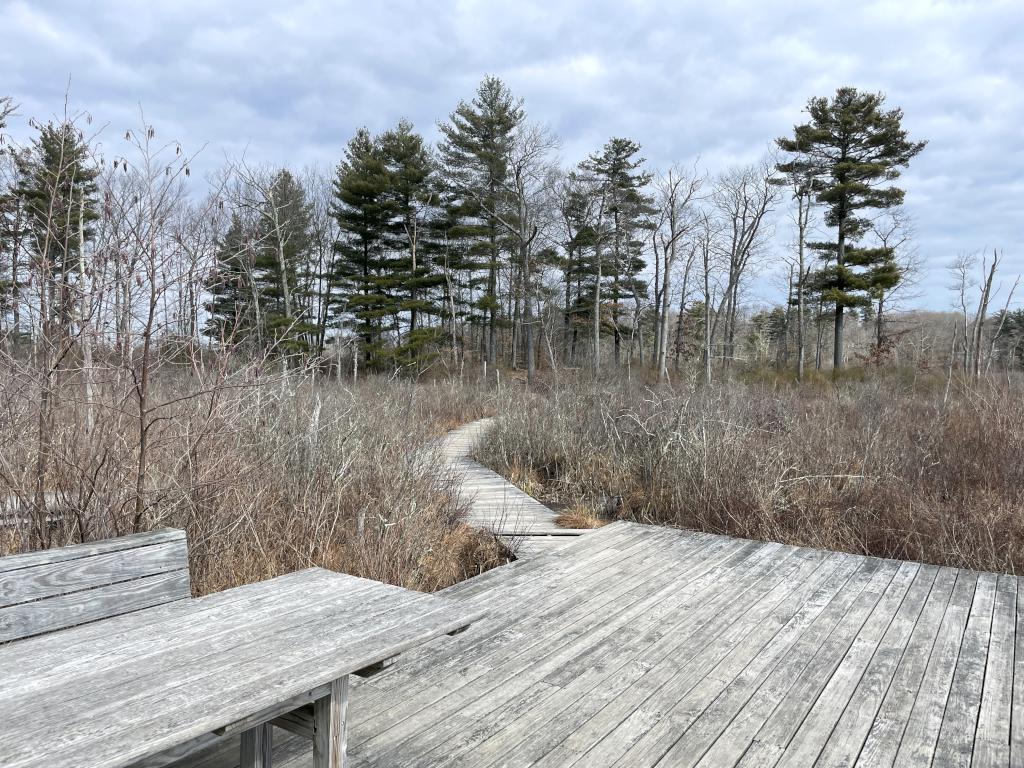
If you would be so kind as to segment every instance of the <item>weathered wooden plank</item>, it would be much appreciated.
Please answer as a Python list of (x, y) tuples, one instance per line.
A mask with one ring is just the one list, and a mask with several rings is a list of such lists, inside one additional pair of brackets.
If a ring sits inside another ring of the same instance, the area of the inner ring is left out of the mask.
[[(682, 569), (670, 559), (661, 547), (648, 547), (646, 553), (641, 539), (633, 556), (629, 557), (629, 550), (603, 552), (601, 556), (579, 558), (587, 566), (571, 571), (560, 564), (549, 579), (535, 578), (517, 589), (515, 601), (498, 601), (474, 595), (466, 605), (489, 605), (488, 618), (459, 642), (459, 654), (470, 653), (478, 647), (491, 657), (488, 663), (495, 663), (494, 654), (504, 647), (514, 653), (525, 653), (545, 637), (544, 628), (551, 632), (562, 623), (596, 612), (622, 595), (638, 588), (634, 575), (630, 575), (629, 567), (641, 568), (650, 580), (663, 573), (670, 579), (674, 568), (676, 580), (684, 580), (698, 564)], [(375, 682), (375, 687), (389, 690), (413, 677), (423, 682), (428, 674), (435, 679), (459, 668), (458, 658), (453, 655), (439, 659), (436, 654), (422, 654), (414, 659), (408, 659), (392, 673)], [(706, 549), (708, 560), (698, 565), (709, 567), (715, 563), (715, 554), (724, 552), (728, 548), (739, 553), (744, 544), (723, 540)], [(522, 617), (522, 606), (528, 602), (532, 610), (529, 617)], [(677, 540), (677, 546), (687, 550), (692, 543), (688, 540)], [(585, 601), (580, 596), (583, 588), (589, 594)], [(567, 577), (555, 576), (567, 572)]]
[(18, 554), (0, 558), (0, 573), (4, 573), (66, 561), (158, 544), (185, 541), (185, 532), (177, 529), (163, 529), (155, 531), (90, 542), (82, 544)]
[[(795, 595), (776, 608), (770, 619), (759, 627), (760, 637), (751, 636), (738, 650), (727, 657), (685, 697), (675, 704), (670, 715), (671, 726), (666, 735), (676, 740), (660, 759), (660, 763), (682, 766), (695, 765), (759, 687), (778, 666), (794, 656), (799, 643), (804, 642), (816, 648), (866, 583), (873, 569), (860, 558), (837, 554), (831, 557), (833, 567), (821, 584), (810, 582), (802, 586)], [(761, 646), (763, 638), (770, 638)]]
[(387, 600), (394, 596), (389, 587), (362, 580), (346, 580), (339, 584), (332, 574), (325, 571), (304, 580), (283, 579), (283, 590), (273, 590), (271, 584), (242, 600), (220, 601), (210, 610), (206, 604), (213, 596), (190, 602), (182, 614), (148, 623), (144, 616), (132, 623), (130, 629), (110, 633), (98, 644), (94, 634), (88, 643), (69, 642), (62, 657), (59, 645), (55, 651), (52, 646), (43, 653), (36, 653), (34, 645), (19, 644), (8, 653), (0, 654), (0, 668), (9, 668), (7, 656), (26, 662), (37, 659), (47, 664), (39, 673), (11, 683), (0, 692), (0, 704), (13, 697), (46, 695), (48, 691), (58, 691), (67, 675), (81, 675), (81, 670), (88, 669), (88, 678), (80, 678), (82, 683), (112, 687), (130, 683), (134, 675), (143, 673), (149, 665), (179, 653), (187, 655), (191, 648), (202, 647), (208, 655), (218, 648), (239, 647), (253, 621), (252, 613), (265, 611), (268, 601), (284, 606), (274, 613), (273, 621), (283, 624), (314, 620), (326, 610), (316, 590), (335, 591), (337, 602)]
[(861, 630), (881, 604), (883, 599), (894, 591), (900, 595), (912, 576), (900, 571), (897, 563), (881, 562), (866, 586), (827, 640), (795, 669), (784, 667), (772, 674), (758, 690), (741, 714), (743, 728), (736, 734), (730, 728), (719, 742), (727, 736), (742, 742), (743, 752), (736, 765), (760, 766), (764, 760), (769, 766), (777, 761), (799, 728), (805, 717), (853, 645)]
[(139, 610), (187, 598), (190, 592), (188, 571), (178, 570), (137, 579), (128, 582), (62, 595), (45, 600), (22, 604), (0, 609), (0, 642), (10, 641)]
[(0, 609), (19, 604), (118, 583), (175, 570), (188, 570), (187, 546), (184, 538), (171, 541), (145, 546), (128, 548), (7, 571), (0, 576)]
[[(686, 654), (679, 654), (674, 658), (668, 679), (659, 689), (585, 755), (583, 762), (588, 766), (607, 766), (618, 762), (638, 766), (653, 765), (671, 748), (677, 738), (676, 727), (685, 728), (686, 712), (678, 712), (678, 721), (671, 718), (674, 708), (692, 694), (698, 685), (733, 653), (743, 654), (742, 646), (752, 633), (756, 641), (759, 626), (774, 634), (781, 624), (768, 620), (783, 601), (809, 581), (814, 585), (813, 574), (821, 575), (820, 571), (824, 561), (823, 553), (810, 550), (801, 550), (795, 563), (800, 567), (781, 570), (776, 568), (768, 580), (769, 591), (746, 611), (727, 624), (728, 632), (720, 630)], [(798, 598), (791, 607), (798, 608), (800, 602)]]
[(971, 763), (972, 768), (1009, 768), (1010, 751), (1016, 620), (1018, 580), (1014, 577), (1004, 575), (998, 577), (981, 701)]
[[(701, 575), (689, 583), (690, 589), (680, 589), (671, 572), (680, 565), (664, 557), (663, 571), (652, 571), (648, 580), (632, 582), (630, 590), (621, 594), (615, 602), (619, 606), (613, 611), (593, 609), (605, 597), (604, 593), (592, 595), (590, 600), (575, 606), (559, 620), (547, 622), (556, 630), (525, 649), (512, 645), (489, 648), (476, 659), (486, 676), (474, 678), (472, 686), (461, 686), (430, 705), (429, 710), (416, 711), (393, 727), (376, 733), (360, 746), (362, 757), (375, 760), (397, 745), (415, 738), (417, 751), (435, 747), (453, 730), (459, 731), (459, 722), (437, 722), (438, 714), (445, 713), (467, 718), (501, 705), (519, 692), (525, 690), (563, 663), (578, 658), (623, 627), (652, 612), (659, 617), (658, 607), (667, 605), (668, 594), (695, 606), (716, 581), (716, 569), (723, 565), (712, 558), (691, 562), (688, 567), (700, 571)], [(723, 554), (728, 558), (731, 552), (760, 555), (765, 549), (773, 551), (779, 547), (748, 546), (738, 542), (722, 542), (726, 548)], [(699, 626), (703, 624), (694, 617), (694, 623)], [(421, 735), (429, 728), (429, 736)]]
[[(816, 760), (818, 764), (846, 768), (853, 765), (860, 754), (882, 702), (901, 662), (910, 639), (933, 588), (938, 569), (933, 566), (922, 566), (902, 603), (882, 637), (855, 687), (847, 695), (837, 694), (839, 701), (832, 711), (841, 713), (831, 729), (831, 733), (817, 739), (825, 744)], [(814, 725), (815, 731), (824, 732), (825, 727), (819, 722)]]
[(175, 747), (159, 754), (132, 763), (131, 768), (188, 768), (208, 761), (212, 755), (217, 754), (216, 763), (234, 768), (239, 764), (239, 743), (234, 738), (230, 753), (224, 750), (224, 738), (212, 732), (203, 737)]
[(501, 476), (471, 459), (470, 455), (492, 424), (492, 419), (482, 419), (464, 426), (448, 434), (439, 444), (438, 450), (458, 482), (460, 494), (469, 506), (468, 524), (489, 529), (504, 537), (526, 539), (517, 554), (531, 557), (547, 550), (550, 545), (546, 541), (541, 549), (532, 537), (549, 536), (577, 536), (589, 533), (587, 529), (566, 529), (556, 525), (556, 513), (528, 495)]
[[(506, 648), (513, 654), (526, 654), (534, 644), (542, 642), (544, 635), (537, 630), (546, 626), (552, 629), (571, 626), (573, 622), (592, 614), (599, 614), (605, 606), (637, 592), (636, 571), (630, 571), (629, 566), (639, 568), (647, 578), (646, 585), (653, 589), (657, 583), (655, 579), (676, 580), (685, 584), (688, 579), (698, 577), (725, 559), (745, 557), (752, 548), (739, 542), (719, 541), (703, 550), (707, 556), (703, 561), (689, 563), (683, 568), (666, 556), (666, 549), (653, 547), (615, 564), (620, 553), (610, 553), (606, 561), (595, 561), (592, 565), (593, 573), (575, 573), (573, 585), (544, 596), (533, 595), (528, 598), (533, 611), (527, 616), (522, 616), (522, 606), (511, 603), (494, 609), (486, 623), (489, 627), (498, 619), (498, 632), (489, 634), (474, 630), (459, 652), (470, 652), (470, 644), (482, 648), (490, 665), (500, 663), (496, 655)], [(444, 670), (431, 667), (437, 659), (426, 658), (424, 668), (405, 664), (388, 682), (393, 683), (395, 679), (412, 675), (419, 677), (427, 670), (432, 674), (444, 674)]]
[[(601, 569), (598, 562), (593, 575), (584, 574), (579, 585), (588, 587), (584, 597), (578, 589), (571, 589), (554, 597), (528, 600), (535, 612), (525, 619), (515, 620), (515, 616), (496, 608), (498, 632), (493, 631), (496, 619), (494, 615), (472, 628), (456, 647), (448, 646), (439, 660), (438, 653), (420, 652), (412, 663), (406, 658), (387, 682), (386, 690), (368, 704), (363, 698), (356, 717), (371, 717), (383, 727), (401, 720), (404, 713), (416, 712), (428, 707), (435, 710), (439, 699), (468, 683), (478, 670), (497, 667), (505, 661), (514, 661), (516, 656), (526, 659), (547, 634), (577, 633), (586, 621), (600, 620), (605, 606), (639, 593), (636, 580), (612, 567)], [(680, 566), (662, 555), (671, 550), (660, 548), (631, 560), (646, 573), (645, 587), (653, 590), (662, 579), (675, 579), (685, 582), (688, 568)], [(404, 681), (414, 681), (421, 689), (416, 696), (403, 698), (397, 706), (385, 694)], [(707, 556), (700, 567), (709, 569), (727, 549), (740, 550), (740, 543), (724, 541), (706, 549)], [(442, 668), (448, 660), (458, 661), (464, 654), (475, 654), (483, 663), (468, 669), (457, 666), (451, 669)], [(377, 680), (372, 680), (371, 687), (377, 690)], [(389, 708), (386, 712), (377, 705)]]
[(995, 574), (980, 574), (965, 633), (958, 656), (951, 689), (945, 707), (932, 764), (953, 768), (971, 765), (987, 660), (997, 581)]
[[(903, 604), (907, 595), (920, 580), (922, 567), (915, 563), (902, 563), (892, 583), (854, 639), (840, 664), (832, 669), (828, 664), (822, 671), (828, 676), (826, 685), (822, 688), (797, 729), (788, 740), (776, 739), (774, 744), (787, 750), (779, 761), (780, 766), (801, 767), (814, 764), (826, 740), (845, 709), (848, 702)], [(929, 573), (926, 580), (929, 587), (935, 573)]]
[(0, 558), (0, 644), (188, 598), (190, 594), (187, 547), (184, 532), (168, 530)]
[[(544, 596), (536, 581), (561, 579), (559, 567), (547, 563), (514, 576), (506, 592), (497, 573), (469, 596), (472, 601), (501, 603), (500, 631), (482, 633), (486, 640), (422, 649), (414, 662), (424, 676), (396, 674), (390, 687), (365, 686), (372, 707), (362, 711), (359, 690), (354, 698), (354, 755), (363, 765), (502, 766), (642, 766), (827, 765), (897, 765), (919, 753), (909, 749), (896, 760), (898, 746), (936, 741), (948, 698), (970, 700), (971, 678), (958, 668), (960, 641), (972, 604), (976, 576), (966, 572), (834, 554), (843, 567), (811, 574), (801, 568), (776, 573), (780, 580), (757, 598), (752, 583), (768, 584), (770, 570), (750, 565), (750, 556), (706, 570), (691, 595), (672, 595), (669, 576), (656, 565), (659, 556), (687, 569), (717, 538), (706, 537), (700, 546), (676, 549), (653, 533), (648, 551), (634, 545), (623, 559), (611, 560), (613, 547), (596, 550), (577, 580), (533, 611), (529, 595)], [(985, 717), (990, 717), (995, 765), (1014, 765), (1010, 760), (1011, 719), (999, 716), (1012, 701), (1017, 581), (1003, 578), (998, 587), (991, 627), (982, 634), (991, 650), (983, 664), (985, 683), (974, 692), (978, 701), (976, 758), (981, 760)], [(642, 595), (615, 587), (607, 603), (600, 598), (618, 579), (643, 584), (652, 575), (649, 594), (675, 606), (667, 613), (646, 613)], [(613, 562), (616, 576), (600, 581), (604, 561)], [(574, 543), (560, 557), (570, 560), (586, 549)], [(427, 667), (431, 658), (443, 661), (436, 675)], [(751, 583), (736, 578), (753, 571), (760, 575)], [(573, 612), (574, 601), (594, 611)]]
[[(732, 602), (723, 602), (718, 605), (711, 595), (729, 601), (728, 590), (712, 591), (721, 575), (722, 563), (712, 568), (706, 568), (698, 580), (704, 583), (699, 587), (695, 581), (692, 589), (676, 589), (670, 600), (655, 593), (653, 604), (660, 608), (652, 613), (641, 604), (628, 609), (628, 613), (619, 615), (618, 625), (608, 619), (603, 620), (599, 631), (583, 634), (571, 645), (559, 648), (553, 655), (546, 646), (543, 666), (524, 664), (525, 659), (514, 660), (515, 667), (487, 657), (486, 664), (496, 670), (493, 676), (494, 691), (484, 696), (477, 691), (472, 699), (460, 702), (459, 716), (481, 718), (484, 712), (509, 700), (533, 680), (560, 684), (563, 675), (551, 676), (566, 655), (574, 656), (573, 665), (565, 670), (586, 668), (591, 662), (590, 656), (604, 647), (618, 648), (629, 647), (631, 642), (618, 636), (639, 624), (637, 614), (654, 622), (668, 619), (680, 611), (690, 611), (690, 625), (682, 634), (697, 632), (712, 634), (716, 631), (707, 622), (722, 615), (725, 605), (731, 610), (739, 609), (748, 600), (754, 600), (761, 594), (760, 590), (750, 590), (750, 584), (757, 582), (766, 572), (761, 568), (778, 568), (778, 563), (769, 555), (780, 548), (775, 545), (758, 545), (752, 550), (742, 548), (753, 555), (745, 560), (748, 567), (744, 573), (754, 581), (744, 584), (742, 578), (735, 582), (738, 591), (732, 597)], [(425, 742), (417, 738), (417, 748), (421, 748)], [(672, 601), (683, 601), (674, 607)], [(762, 559), (761, 566), (757, 564), (758, 557)], [(393, 734), (384, 737), (393, 739)], [(671, 583), (666, 590), (672, 590)]]
[(239, 764), (240, 768), (272, 768), (273, 740), (273, 730), (269, 723), (263, 723), (245, 731), (241, 734), (240, 743), (240, 757)]
[(317, 700), (314, 704), (313, 727), (313, 768), (344, 768), (350, 764), (347, 757), (347, 713), (349, 698), (349, 681), (348, 676), (332, 681), (330, 694)]
[(501, 585), (502, 589), (513, 589), (515, 585), (527, 580), (536, 580), (539, 573), (545, 574), (543, 580), (550, 587), (557, 587), (552, 577), (556, 572), (562, 576), (568, 576), (583, 569), (596, 558), (609, 557), (609, 550), (618, 549), (621, 553), (637, 547), (649, 548), (653, 542), (650, 536), (626, 523), (616, 523), (570, 541), (558, 557), (549, 556), (533, 560), (520, 560), (490, 571), (437, 592), (437, 596), (465, 598), (470, 595), (487, 593), (493, 585)]
[[(738, 761), (755, 735), (825, 643), (835, 633), (844, 634), (841, 627), (844, 622), (856, 619), (858, 610), (864, 610), (865, 599), (861, 597), (866, 589), (888, 578), (880, 561), (848, 556), (844, 564), (855, 571), (824, 609), (801, 631), (802, 619), (780, 632), (780, 644), (784, 647), (778, 662), (762, 672), (753, 665), (738, 676), (715, 702), (703, 712), (687, 733), (686, 744), (693, 745), (692, 755), (685, 758), (684, 764), (696, 763), (702, 766), (732, 766)], [(681, 745), (677, 745), (665, 760), (679, 754)], [(797, 636), (790, 646), (785, 646), (791, 632)]]
[(925, 674), (926, 668), (937, 638), (940, 626), (957, 579), (958, 571), (950, 568), (940, 568), (935, 582), (913, 631), (892, 682), (882, 702), (857, 761), (858, 766), (892, 766)]
[[(250, 649), (255, 660), (260, 660), (259, 650), (272, 638), (297, 637), (324, 631), (327, 624), (340, 623), (334, 634), (343, 640), (355, 632), (365, 632), (375, 624), (402, 623), (403, 610), (415, 617), (418, 606), (445, 607), (449, 605), (428, 596), (372, 582), (369, 592), (353, 594), (349, 587), (354, 578), (322, 571), (315, 580), (321, 593), (290, 594), (284, 602), (270, 592), (271, 601), (260, 607), (281, 606), (261, 617), (239, 616), (234, 624), (228, 624), (229, 616), (202, 614), (199, 621), (180, 620), (180, 625), (171, 631), (154, 631), (154, 627), (144, 625), (105, 653), (108, 664), (98, 664), (94, 656), (70, 662), (75, 665), (65, 672), (80, 682), (75, 691), (66, 693), (64, 681), (47, 675), (43, 686), (20, 685), (0, 691), (0, 716), (16, 701), (25, 699), (29, 693), (34, 705), (44, 708), (58, 705), (81, 708), (97, 717), (136, 698), (199, 681), (210, 668), (227, 669), (238, 660), (244, 662)], [(6, 719), (13, 726), (25, 718), (20, 711), (14, 711)], [(323, 594), (331, 579), (341, 588)], [(146, 679), (150, 688), (140, 688), (136, 680)]]
[(1024, 590), (1018, 578), (1013, 688), (1010, 745), (1010, 765), (1024, 765)]
[(124, 614), (95, 623), (76, 627), (74, 633), (61, 633), (39, 636), (5, 646), (0, 654), (0, 679), (7, 681), (6, 690), (10, 690), (12, 681), (30, 664), (59, 675), (61, 665), (94, 664), (105, 655), (103, 645), (96, 641), (102, 638), (110, 648), (125, 640), (126, 635), (144, 626), (150, 627), (154, 634), (171, 631), (180, 624), (181, 617), (187, 615), (195, 617), (217, 611), (228, 617), (234, 614), (243, 615), (248, 611), (257, 609), (271, 592), (282, 597), (292, 592), (309, 591), (309, 582), (298, 573), (283, 575), (272, 581), (259, 582), (212, 594), (193, 601), (178, 601), (147, 609), (143, 612)]
[[(499, 656), (526, 655), (530, 649), (543, 641), (544, 635), (536, 630), (542, 626), (572, 631), (575, 622), (588, 621), (588, 617), (600, 613), (606, 605), (637, 591), (637, 585), (626, 572), (616, 567), (603, 567), (603, 562), (595, 562), (591, 573), (585, 572), (577, 574), (577, 588), (567, 588), (554, 594), (531, 598), (530, 605), (538, 611), (523, 620), (516, 621), (515, 606), (496, 607), (493, 615), (488, 615), (486, 622), (475, 628), (459, 644), (459, 654), (464, 659), (480, 654), (487, 655), (489, 664), (499, 664)], [(418, 681), (442, 679), (446, 671), (438, 668), (436, 657), (432, 658), (426, 653), (413, 664), (404, 664), (393, 673), (387, 683), (392, 686), (398, 681), (414, 678)], [(648, 572), (648, 585), (652, 590), (670, 567), (670, 563), (651, 560)], [(585, 586), (588, 590), (586, 597), (581, 597), (581, 590)], [(709, 557), (708, 568), (714, 561), (714, 557)], [(644, 562), (646, 557), (638, 557), (637, 561)], [(497, 635), (493, 630), (497, 621)], [(740, 545), (729, 545), (737, 549)]]
[[(398, 664), (353, 687), (349, 737), (354, 765), (571, 766), (627, 765), (702, 766), (797, 764), (848, 765), (940, 765), (947, 753), (933, 755), (949, 709), (975, 703), (972, 756), (979, 765), (1014, 765), (1013, 744), (1021, 719), (1013, 716), (1014, 698), (1024, 699), (1024, 686), (1016, 687), (1013, 670), (1022, 660), (1016, 579), (991, 577), (988, 629), (983, 627), (984, 599), (972, 573), (924, 567), (908, 579), (915, 566), (845, 555), (797, 557), (793, 549), (719, 537), (618, 523), (570, 541), (557, 553), (492, 571), (444, 593), (465, 608), (493, 607), (493, 615), (456, 637), (441, 636), (418, 649), (404, 652)], [(276, 765), (309, 768), (312, 744), (280, 732)], [(245, 674), (215, 639), (212, 657), (228, 664), (220, 681), (228, 708), (240, 699), (232, 677)], [(327, 620), (312, 619), (291, 641), (316, 654)], [(959, 657), (974, 636), (985, 643), (980, 676)], [(202, 768), (237, 766), (236, 751), (212, 750)], [(281, 657), (288, 669), (306, 669), (307, 660), (287, 650)], [(262, 680), (279, 692), (290, 685), (286, 670)], [(386, 612), (377, 614), (391, 634), (404, 632), (400, 620)], [(173, 632), (174, 606), (154, 609)], [(134, 707), (160, 709), (156, 698), (139, 697)], [(230, 601), (225, 599), (223, 620), (231, 622)], [(257, 606), (255, 597), (235, 604)]]
[[(635, 656), (612, 649), (608, 661), (599, 665), (580, 665), (571, 679), (564, 684), (558, 677), (560, 691), (536, 711), (503, 728), (498, 734), (474, 749), (473, 760), (481, 765), (491, 765), (489, 761), (479, 759), (489, 753), (496, 755), (495, 764), (516, 763), (523, 755), (538, 761), (565, 738), (569, 736), (613, 699), (617, 699), (634, 686), (642, 685), (645, 677), (651, 677), (651, 690), (657, 690), (669, 677), (673, 667), (660, 663), (655, 667), (653, 654), (646, 652)], [(784, 616), (802, 610), (807, 604), (800, 597), (812, 591), (834, 591), (847, 580), (853, 569), (847, 567), (843, 556), (835, 556), (824, 562), (805, 582), (794, 582), (791, 575), (784, 579), (796, 593), (778, 596), (769, 612), (758, 615), (760, 608), (754, 605), (732, 624), (736, 632), (741, 632), (746, 624), (755, 632), (775, 633)], [(685, 634), (683, 624), (664, 626), (662, 621), (641, 629), (640, 641), (626, 647), (642, 647), (653, 638), (669, 637), (676, 639)], [(683, 651), (679, 644), (664, 653), (670, 659)], [(714, 671), (730, 675), (722, 666)], [(760, 603), (771, 602), (770, 592)], [(673, 733), (678, 722), (672, 714)], [(731, 655), (729, 660), (736, 664), (737, 656)], [(676, 708), (687, 705), (681, 701)]]
[(312, 741), (315, 733), (315, 709), (313, 705), (301, 707), (276, 717), (272, 722), (274, 726)]
[[(48, 755), (51, 767), (89, 764), (97, 767), (123, 765), (234, 722), (252, 712), (263, 711), (327, 680), (333, 679), (466, 623), (466, 609), (426, 595), (390, 588), (412, 603), (378, 600), (366, 611), (353, 612), (334, 604), (311, 624), (285, 628), (257, 616), (254, 629), (241, 633), (239, 643), (204, 649), (202, 642), (164, 655), (165, 666), (120, 687), (100, 684), (73, 696), (74, 706), (53, 707), (49, 693), (1, 703), (0, 717), (12, 730), (0, 733), (0, 750), (9, 766), (29, 765), (42, 754)], [(275, 616), (277, 606), (270, 604), (263, 606), (268, 616)], [(53, 711), (61, 714), (59, 727), (54, 724)], [(45, 719), (37, 712), (51, 712)]]
[(951, 598), (946, 608), (919, 690), (904, 729), (894, 764), (900, 766), (926, 767), (932, 765), (932, 759), (954, 675), (962, 639), (977, 586), (977, 574), (960, 570)]

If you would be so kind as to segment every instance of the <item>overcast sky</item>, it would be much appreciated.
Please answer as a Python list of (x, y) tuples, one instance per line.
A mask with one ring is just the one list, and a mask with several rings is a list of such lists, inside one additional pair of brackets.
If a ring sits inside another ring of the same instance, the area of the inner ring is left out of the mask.
[[(28, 138), (27, 116), (45, 118), (60, 112), (69, 76), (73, 109), (87, 109), (105, 130), (102, 140), (115, 151), (125, 128), (138, 125), (139, 105), (161, 136), (179, 140), (191, 151), (204, 146), (199, 168), (220, 164), (225, 155), (300, 167), (307, 164), (334, 165), (357, 126), (383, 130), (405, 116), (432, 139), (436, 123), (473, 92), (483, 73), (499, 75), (525, 103), (531, 118), (549, 124), (563, 139), (563, 160), (574, 163), (615, 135), (636, 139), (653, 168), (697, 159), (711, 172), (758, 158), (774, 137), (790, 132), (810, 95), (829, 95), (842, 84), (882, 91), (903, 110), (911, 138), (930, 140), (904, 179), (918, 247), (930, 266), (914, 304), (939, 309), (950, 306), (946, 266), (957, 253), (996, 248), (1005, 250), (1008, 273), (1024, 272), (1024, 147), (1024, 1), (967, 2), (824, 0), (685, 2), (467, 1), (290, 2), (254, 0), (0, 1), (0, 95), (10, 93), (21, 106), (12, 131), (18, 140)], [(755, 296), (770, 297), (776, 290), (767, 274), (755, 288)]]

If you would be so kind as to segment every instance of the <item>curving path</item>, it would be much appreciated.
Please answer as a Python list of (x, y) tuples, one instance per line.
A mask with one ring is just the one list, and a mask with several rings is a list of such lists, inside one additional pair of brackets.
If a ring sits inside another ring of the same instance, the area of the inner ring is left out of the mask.
[(475, 447), (484, 437), (494, 419), (487, 418), (470, 423), (451, 432), (441, 441), (440, 450), (460, 480), (462, 495), (470, 507), (468, 522), (472, 525), (490, 530), (507, 541), (520, 558), (550, 551), (568, 543), (575, 537), (591, 531), (587, 529), (570, 529), (559, 527), (555, 521), (557, 514), (509, 482), (500, 475), (474, 461), (470, 457)]

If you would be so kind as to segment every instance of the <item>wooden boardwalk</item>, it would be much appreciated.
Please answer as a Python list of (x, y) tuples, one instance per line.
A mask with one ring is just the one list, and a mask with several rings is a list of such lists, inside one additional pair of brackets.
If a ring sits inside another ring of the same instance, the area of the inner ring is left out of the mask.
[(462, 494), (470, 507), (468, 522), (472, 525), (488, 529), (510, 541), (519, 557), (530, 556), (555, 549), (568, 542), (564, 537), (578, 536), (588, 530), (561, 528), (555, 521), (557, 514), (509, 482), (503, 477), (469, 458), (478, 442), (484, 435), (492, 420), (482, 419), (450, 432), (441, 443), (441, 452), (458, 476)]
[[(586, 766), (755, 766), (1022, 766), (1024, 762), (1024, 596), (1015, 578), (617, 522), (569, 542), (563, 549), (496, 569), (439, 593), (472, 609), (486, 607), (489, 615), (456, 637), (444, 637), (403, 656), (395, 666), (358, 684), (353, 693), (350, 751), (355, 767), (395, 766)], [(308, 750), (299, 742), (282, 741), (278, 766), (309, 766)]]

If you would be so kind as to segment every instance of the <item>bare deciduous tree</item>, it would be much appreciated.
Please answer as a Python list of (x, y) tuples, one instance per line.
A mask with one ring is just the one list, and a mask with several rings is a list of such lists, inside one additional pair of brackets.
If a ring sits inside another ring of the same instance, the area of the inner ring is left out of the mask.
[(778, 199), (778, 187), (772, 183), (772, 171), (774, 164), (767, 158), (756, 164), (730, 170), (718, 176), (711, 194), (711, 210), (718, 223), (719, 239), (715, 246), (722, 260), (725, 273), (724, 288), (713, 322), (711, 336), (716, 339), (721, 332), (723, 363), (728, 366), (735, 355), (735, 338), (741, 286), (758, 258), (763, 256), (764, 246), (771, 233), (768, 217)]
[[(654, 182), (659, 212), (657, 227), (652, 235), (652, 244), (655, 260), (656, 277), (655, 282), (656, 323), (654, 348), (658, 380), (662, 382), (668, 379), (667, 361), (669, 321), (672, 281), (672, 274), (676, 267), (679, 253), (684, 247), (684, 240), (697, 226), (698, 220), (691, 208), (704, 181), (696, 172), (696, 168), (688, 171), (673, 166), (666, 174), (658, 176)], [(695, 253), (691, 248), (684, 269), (682, 291), (684, 302)]]
[[(990, 304), (1000, 290), (995, 281), (1002, 258), (1001, 254), (994, 250), (990, 261), (987, 255), (963, 254), (956, 258), (950, 268), (954, 278), (953, 289), (956, 294), (962, 325), (960, 329), (961, 369), (965, 378), (979, 379), (981, 375), (983, 355), (987, 352), (988, 358), (985, 362), (985, 370), (989, 366), (994, 349), (994, 343), (985, 348), (985, 321), (988, 317)], [(1018, 274), (1007, 293), (1002, 314), (1004, 318), (1021, 279)], [(975, 305), (970, 297), (971, 289), (978, 289), (977, 303)], [(980, 266), (980, 280), (976, 280), (971, 273)], [(992, 338), (998, 338), (998, 328)]]

